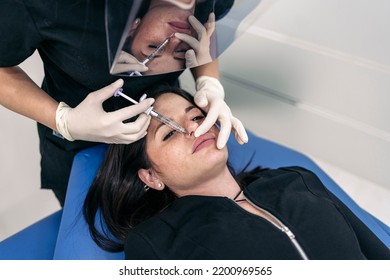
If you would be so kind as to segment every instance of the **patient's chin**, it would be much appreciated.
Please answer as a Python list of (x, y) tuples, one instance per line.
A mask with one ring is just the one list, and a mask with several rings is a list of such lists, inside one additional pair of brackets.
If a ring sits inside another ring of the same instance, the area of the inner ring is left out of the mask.
[(216, 165), (226, 165), (228, 157), (228, 153), (226, 147), (222, 149), (218, 149), (217, 147), (213, 147), (213, 148), (208, 149), (206, 153), (205, 154), (206, 160), (205, 158), (204, 164), (209, 166), (211, 168)]

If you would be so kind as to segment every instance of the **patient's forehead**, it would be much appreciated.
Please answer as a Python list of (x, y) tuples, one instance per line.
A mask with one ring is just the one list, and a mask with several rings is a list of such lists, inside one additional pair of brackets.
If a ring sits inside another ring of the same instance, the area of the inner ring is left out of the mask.
[(183, 97), (177, 94), (173, 93), (165, 93), (157, 98), (153, 106), (159, 113), (163, 114), (163, 112), (169, 113), (173, 113), (177, 112), (181, 109), (183, 109), (191, 103)]

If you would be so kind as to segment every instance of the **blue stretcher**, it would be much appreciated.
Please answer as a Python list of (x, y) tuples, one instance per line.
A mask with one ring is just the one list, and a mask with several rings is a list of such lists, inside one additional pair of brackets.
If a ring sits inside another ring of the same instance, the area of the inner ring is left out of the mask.
[[(71, 172), (65, 204), (63, 209), (32, 225), (10, 237), (0, 243), (0, 259), (11, 259), (15, 260), (24, 259), (42, 259), (46, 260), (55, 259), (70, 259), (74, 260), (83, 259), (93, 260), (98, 259), (123, 259), (123, 253), (108, 253), (99, 248), (90, 237), (87, 227), (82, 216), (81, 209), (84, 198), (106, 152), (107, 146), (102, 144), (79, 152), (75, 157)], [(316, 173), (327, 188), (341, 200), (390, 248), (390, 228), (386, 225), (362, 209), (320, 168), (308, 157), (298, 152), (254, 135), (248, 131), (249, 143), (242, 146), (236, 143), (234, 137), (230, 137), (228, 144), (229, 160), (233, 168), (241, 168), (247, 164), (251, 167), (258, 166), (274, 168), (295, 165), (304, 167)]]

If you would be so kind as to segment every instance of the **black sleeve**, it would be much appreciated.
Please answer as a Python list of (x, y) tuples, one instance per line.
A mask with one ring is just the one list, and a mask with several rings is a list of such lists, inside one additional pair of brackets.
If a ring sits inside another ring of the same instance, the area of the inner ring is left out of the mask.
[(153, 249), (153, 247), (143, 236), (133, 232), (129, 234), (129, 235), (126, 239), (124, 246), (125, 259), (128, 260), (153, 260), (158, 259), (157, 255)]
[[(303, 168), (298, 167), (294, 167), (295, 171), (299, 172), (304, 177), (306, 182), (311, 186), (311, 190), (315, 192), (324, 190), (326, 195), (334, 204), (344, 216), (351, 226), (359, 242), (362, 251), (365, 256), (369, 259), (379, 260), (380, 259), (390, 259), (390, 249), (367, 227), (345, 204), (327, 189), (322, 183), (318, 177), (312, 172)], [(322, 186), (325, 188), (318, 188), (314, 189), (316, 185), (317, 186)]]
[(208, 19), (210, 12), (214, 12), (216, 17), (216, 21), (217, 21), (222, 18), (229, 12), (232, 7), (234, 3), (234, 0), (206, 0), (206, 1), (198, 3), (195, 10), (195, 16), (200, 22), (205, 23)]
[(349, 208), (334, 195), (328, 191), (329, 195), (334, 202), (343, 214), (344, 214), (351, 225), (359, 241), (363, 254), (369, 259), (378, 260), (383, 259), (390, 260), (390, 249), (369, 229)]
[(224, 17), (231, 9), (234, 3), (234, 0), (217, 0), (215, 4), (215, 7), (214, 12), (216, 16), (216, 20), (218, 20)]
[(0, 16), (1, 20), (0, 29), (0, 67), (8, 67), (17, 65), (24, 61), (27, 58), (32, 55), (41, 42), (41, 38), (34, 21), (31, 16), (31, 15), (27, 9), (23, 0), (0, 0)]

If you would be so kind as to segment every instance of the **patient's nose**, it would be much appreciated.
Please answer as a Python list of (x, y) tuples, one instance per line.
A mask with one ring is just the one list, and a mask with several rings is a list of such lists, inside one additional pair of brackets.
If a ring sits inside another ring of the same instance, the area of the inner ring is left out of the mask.
[(188, 132), (189, 132), (190, 136), (194, 136), (194, 133), (199, 126), (199, 124), (195, 122), (191, 121), (190, 121), (186, 123), (185, 127)]

